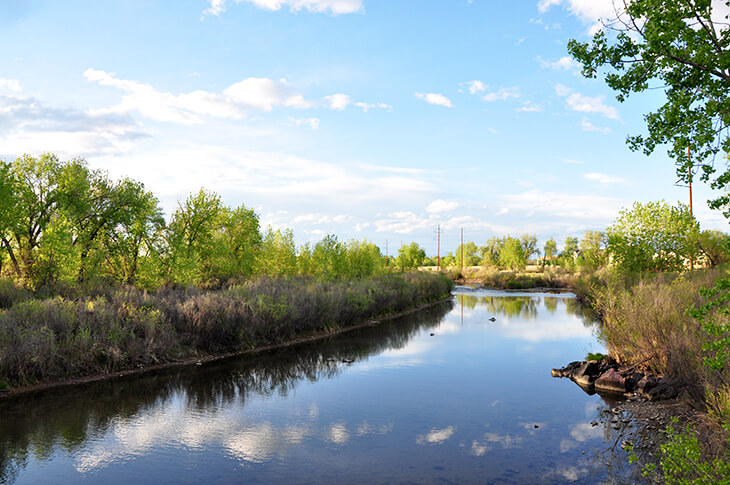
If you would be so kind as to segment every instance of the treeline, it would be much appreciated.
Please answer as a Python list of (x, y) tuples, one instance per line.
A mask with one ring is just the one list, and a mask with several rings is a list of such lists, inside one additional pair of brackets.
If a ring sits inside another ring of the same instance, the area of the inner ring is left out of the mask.
[(258, 214), (243, 205), (234, 208), (224, 205), (217, 194), (203, 189), (181, 202), (166, 224), (159, 200), (139, 182), (126, 178), (114, 182), (105, 171), (90, 169), (84, 160), (60, 161), (54, 154), (44, 154), (37, 157), (27, 155), (10, 163), (0, 161), (0, 276), (11, 277), (29, 288), (41, 288), (61, 282), (77, 283), (93, 280), (110, 280), (145, 288), (155, 288), (171, 284), (194, 285), (203, 288), (219, 288), (229, 281), (258, 276), (310, 275), (322, 278), (360, 278), (384, 273), (388, 262), (375, 244), (367, 241), (340, 242), (335, 235), (328, 235), (315, 245), (307, 244), (297, 248), (291, 230), (261, 229)]
[(585, 231), (582, 238), (570, 236), (565, 238), (562, 251), (558, 251), (557, 242), (552, 238), (548, 239), (541, 249), (534, 234), (524, 234), (519, 238), (509, 236), (489, 238), (483, 246), (478, 246), (473, 242), (467, 242), (440, 259), (425, 257), (425, 253), (415, 243), (400, 249), (412, 259), (421, 254), (420, 264), (435, 266), (438, 262), (443, 268), (457, 268), (475, 266), (500, 269), (523, 270), (530, 262), (543, 268), (547, 266), (560, 267), (568, 271), (590, 272), (609, 266), (625, 272), (652, 272), (681, 271), (693, 265), (714, 267), (730, 261), (730, 235), (717, 230), (701, 230), (689, 208), (681, 203), (674, 207), (663, 201), (643, 203), (635, 203), (632, 208), (621, 211), (614, 223), (603, 231), (593, 230)]

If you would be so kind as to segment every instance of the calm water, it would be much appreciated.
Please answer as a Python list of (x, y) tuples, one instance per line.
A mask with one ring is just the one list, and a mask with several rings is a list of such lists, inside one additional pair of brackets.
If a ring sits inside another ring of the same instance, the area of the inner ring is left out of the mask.
[(240, 359), (34, 395), (0, 403), (0, 483), (32, 484), (50, 483), (494, 483), (622, 483), (633, 473), (611, 427), (591, 425), (610, 405), (597, 395), (589, 396), (569, 380), (551, 378), (550, 369), (584, 357), (587, 352), (604, 350), (594, 336), (594, 325), (570, 295), (512, 293), (456, 290), (454, 300), (399, 320), (342, 334), (322, 341)]

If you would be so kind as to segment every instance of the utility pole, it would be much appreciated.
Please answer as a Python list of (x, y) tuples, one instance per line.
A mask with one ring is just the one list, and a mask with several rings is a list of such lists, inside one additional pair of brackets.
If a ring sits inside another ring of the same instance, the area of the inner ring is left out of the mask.
[[(693, 216), (693, 211), (692, 188), (692, 162), (690, 154), (690, 149), (689, 144), (687, 148), (688, 164), (688, 175), (689, 197), (689, 201), (690, 215)], [(690, 270), (693, 271), (693, 257), (694, 256), (690, 255)]]
[(437, 271), (440, 271), (440, 223), (437, 227)]
[(463, 230), (463, 226), (461, 229), (461, 259), (460, 257), (461, 261), (460, 265), (461, 267), (461, 271), (463, 274), (464, 264), (464, 249)]

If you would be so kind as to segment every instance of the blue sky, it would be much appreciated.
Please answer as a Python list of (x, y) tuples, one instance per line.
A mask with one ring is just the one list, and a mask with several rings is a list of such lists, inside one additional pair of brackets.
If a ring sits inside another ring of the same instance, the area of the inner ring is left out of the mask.
[[(602, 81), (583, 79), (565, 50), (568, 39), (588, 40), (598, 18), (612, 14), (611, 0), (535, 0), (512, 2), (485, 0), (208, 0), (96, 2), (84, 1), (3, 0), (0, 4), (0, 25), (5, 41), (0, 44), (0, 158), (10, 161), (25, 153), (55, 152), (64, 159), (83, 156), (92, 167), (141, 181), (159, 197), (167, 214), (200, 186), (220, 194), (226, 205), (254, 207), (264, 227), (292, 228), (299, 243), (318, 240), (330, 232), (342, 240), (367, 239), (392, 252), (402, 243), (415, 241), (435, 255), (437, 224), (443, 228), (442, 252), (455, 250), (462, 227), (466, 238), (481, 245), (488, 237), (536, 233), (542, 244), (549, 236), (558, 239), (609, 226), (623, 206), (654, 200), (687, 201), (687, 190), (676, 186), (675, 166), (661, 147), (650, 157), (631, 152), (625, 144), (626, 135), (644, 133), (643, 114), (661, 105), (660, 89), (618, 103)], [(713, 195), (706, 186), (695, 185), (695, 212), (703, 228), (729, 229), (727, 221), (703, 202)]]

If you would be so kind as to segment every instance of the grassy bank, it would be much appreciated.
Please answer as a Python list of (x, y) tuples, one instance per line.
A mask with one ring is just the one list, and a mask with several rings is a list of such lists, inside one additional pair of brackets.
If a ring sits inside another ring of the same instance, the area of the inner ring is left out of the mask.
[(578, 276), (574, 273), (570, 273), (558, 267), (546, 268), (541, 272), (539, 268), (534, 271), (520, 271), (502, 270), (492, 267), (482, 267), (477, 266), (460, 269), (449, 268), (444, 273), (455, 281), (477, 282), (489, 288), (512, 289), (557, 288), (570, 288), (577, 282)]
[(240, 351), (285, 342), (303, 336), (345, 328), (380, 316), (403, 311), (426, 302), (439, 300), (447, 296), (453, 283), (443, 276), (418, 273), (408, 273), (363, 279), (325, 282), (306, 277), (279, 279), (259, 278), (216, 291), (204, 291), (194, 287), (175, 287), (146, 292), (129, 287), (99, 286), (81, 289), (73, 287), (37, 294), (20, 289), (8, 281), (0, 282), (0, 355), (0, 384), (19, 386), (113, 372), (201, 356)]
[(601, 272), (583, 278), (574, 290), (592, 307), (601, 322), (601, 337), (612, 357), (621, 363), (639, 366), (675, 379), (682, 400), (699, 412), (697, 421), (692, 429), (668, 430), (668, 440), (660, 449), (662, 477), (654, 477), (668, 483), (730, 483), (730, 382), (728, 378), (728, 350), (730, 346), (730, 311), (727, 305), (728, 289), (721, 289), (719, 295), (713, 288), (730, 276), (730, 269), (726, 266), (681, 274), (659, 273), (638, 275), (616, 272)]

